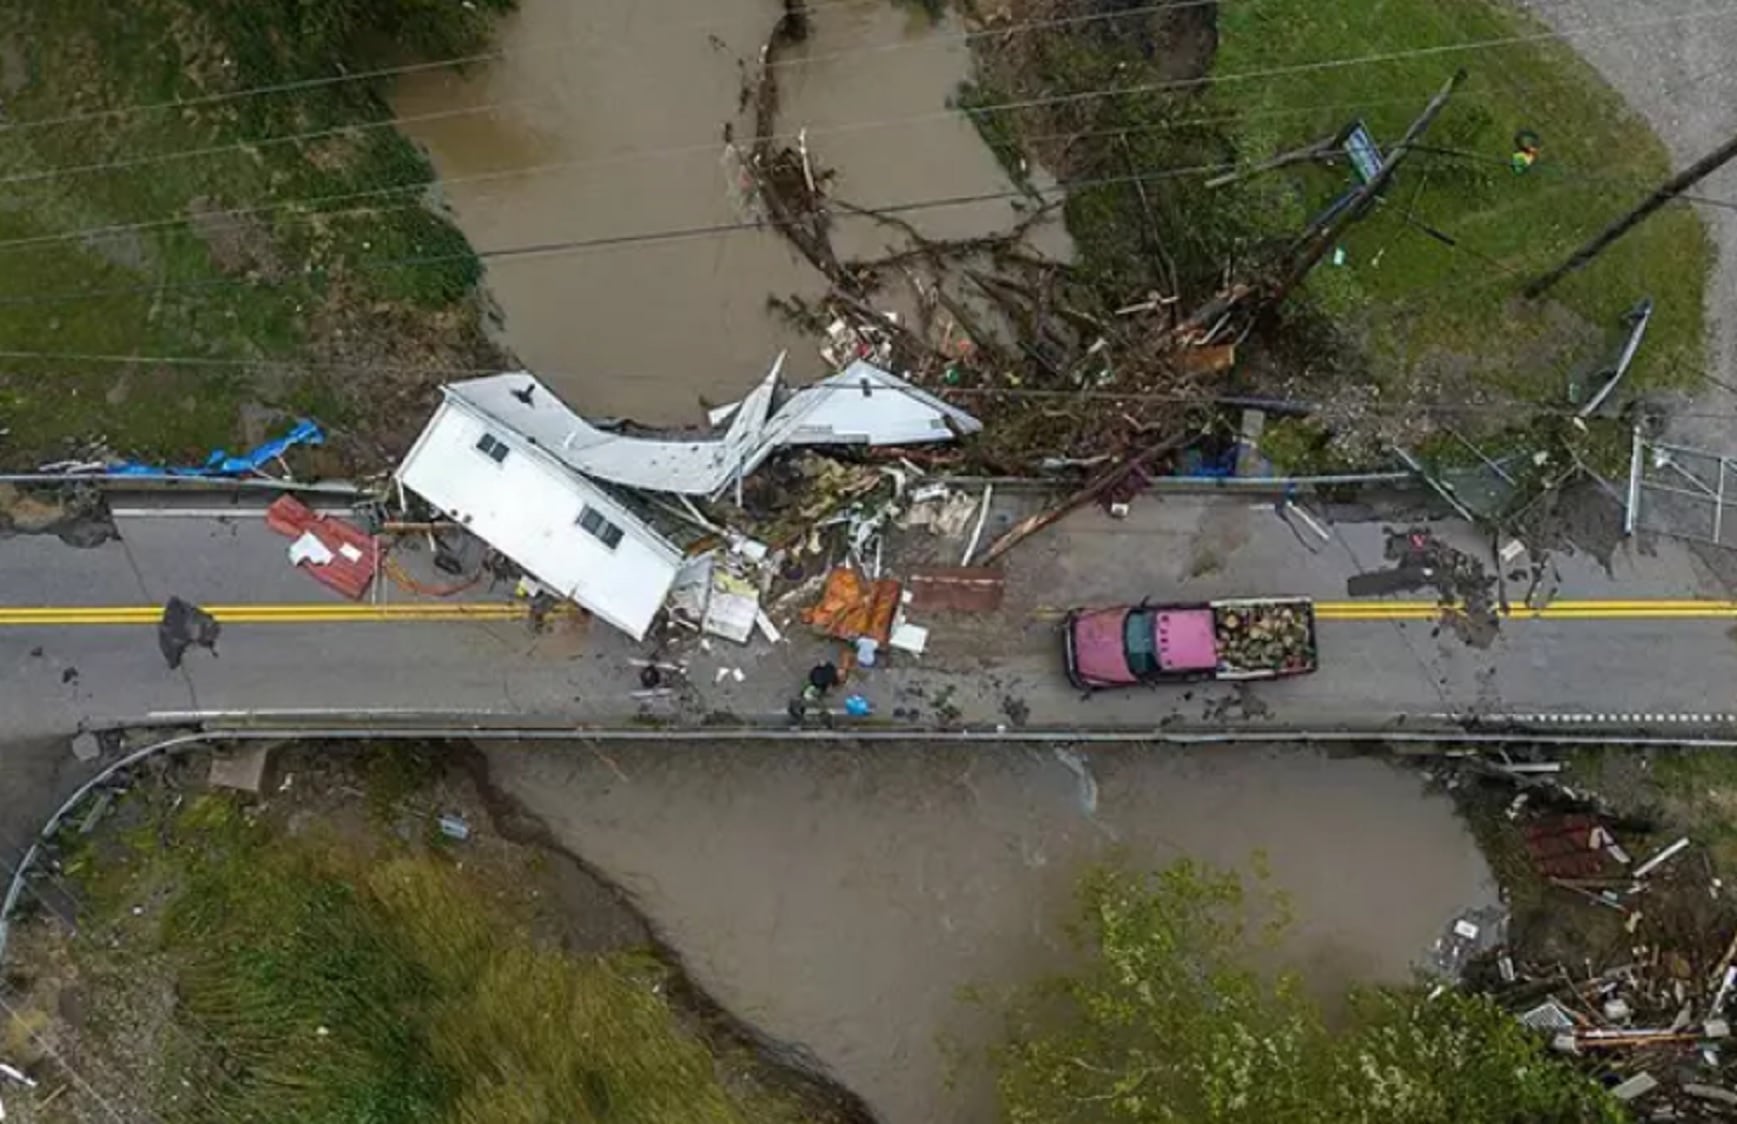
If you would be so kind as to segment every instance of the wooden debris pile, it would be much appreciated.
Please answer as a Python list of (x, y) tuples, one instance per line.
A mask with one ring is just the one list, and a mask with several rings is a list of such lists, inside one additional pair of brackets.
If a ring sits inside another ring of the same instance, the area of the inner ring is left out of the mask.
[[(987, 427), (960, 455), (985, 472), (1025, 473), (1041, 464), (1123, 457), (1175, 434), (1205, 429), (1199, 406), (1235, 360), (1237, 342), (1253, 322), (1243, 311), (1248, 286), (1232, 283), (1194, 315), (1185, 315), (1172, 295), (1107, 293), (1070, 265), (1037, 254), (1024, 243), (1029, 230), (1060, 203), (1031, 202), (1023, 219), (998, 235), (960, 240), (931, 240), (900, 215), (859, 208), (831, 194), (832, 174), (817, 165), (798, 133), (796, 143), (778, 133), (778, 61), (807, 34), (804, 0), (789, 0), (743, 91), (742, 105), (753, 110), (753, 138), (741, 163), (759, 214), (832, 284), (817, 304), (794, 299), (774, 302), (785, 315), (819, 338), (838, 363), (865, 357), (975, 413)], [(833, 223), (840, 215), (881, 224), (900, 235), (901, 247), (874, 259), (846, 261), (833, 247)]]
[(1300, 606), (1278, 602), (1260, 603), (1250, 602), (1217, 611), (1215, 621), (1215, 632), (1221, 664), (1234, 668), (1295, 670), (1311, 666), (1315, 663), (1314, 637), (1308, 612)]
[(1510, 807), (1528, 861), (1541, 884), (1554, 891), (1537, 910), (1570, 911), (1568, 916), (1530, 922), (1553, 933), (1552, 937), (1499, 948), (1478, 963), (1470, 978), (1560, 1052), (1574, 1057), (1640, 1120), (1727, 1121), (1737, 1116), (1737, 1046), (1732, 1039), (1729, 1004), (1737, 988), (1737, 915), (1705, 852), (1685, 837), (1645, 843), (1595, 811), (1529, 810), (1529, 788)]

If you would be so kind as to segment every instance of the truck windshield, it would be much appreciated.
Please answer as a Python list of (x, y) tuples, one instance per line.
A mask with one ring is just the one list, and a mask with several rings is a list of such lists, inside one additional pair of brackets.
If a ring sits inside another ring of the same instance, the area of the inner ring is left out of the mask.
[(1130, 610), (1124, 622), (1124, 644), (1127, 663), (1130, 671), (1137, 677), (1143, 678), (1157, 674), (1159, 670), (1153, 616), (1149, 610)]

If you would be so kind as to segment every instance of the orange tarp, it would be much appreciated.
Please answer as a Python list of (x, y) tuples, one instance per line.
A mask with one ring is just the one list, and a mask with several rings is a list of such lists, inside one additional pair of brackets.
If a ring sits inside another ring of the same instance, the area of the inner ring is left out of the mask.
[(853, 569), (838, 566), (829, 573), (820, 600), (802, 614), (804, 621), (824, 633), (845, 640), (868, 636), (882, 645), (887, 645), (900, 602), (901, 586), (896, 580), (888, 579), (872, 582)]

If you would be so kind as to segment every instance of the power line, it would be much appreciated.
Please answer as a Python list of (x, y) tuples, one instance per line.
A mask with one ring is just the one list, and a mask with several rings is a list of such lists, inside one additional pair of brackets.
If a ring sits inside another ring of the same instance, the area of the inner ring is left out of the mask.
[[(389, 116), (346, 125), (294, 133), (272, 134), (203, 147), (76, 165), (63, 165), (0, 178), (0, 185), (41, 182), (58, 178), (259, 149), (265, 147), (346, 136), (357, 132), (495, 112), (506, 109), (568, 100), (560, 93), (520, 98), (416, 114)], [(1205, 5), (1217, 0), (1179, 0), (1171, 4), (1162, 3), (1083, 16), (1061, 17), (1011, 25), (949, 37), (928, 37), (776, 60), (764, 65), (766, 69), (821, 63), (866, 54), (956, 45), (985, 37), (1003, 38), (1042, 30)], [(952, 116), (952, 110), (898, 120), (917, 120)]]
[[(0, 350), (0, 359), (130, 365), (229, 368), (299, 368), (330, 373), (435, 375), (444, 378), (481, 377), (504, 373), (497, 367), (477, 367), (379, 363), (365, 364), (165, 355), (140, 355)], [(1099, 389), (1067, 389), (979, 386), (941, 386), (930, 388), (933, 393), (951, 397), (1114, 402), (1205, 406), (1222, 404), (1228, 399), (1247, 399), (1251, 395), (1239, 395)], [(1475, 403), (1379, 403), (1362, 407), (1363, 412), (1380, 416), (1420, 414), (1464, 415), (1505, 414), (1520, 410), (1536, 415), (1569, 418), (1579, 416), (1574, 408), (1518, 399), (1506, 399)], [(1710, 419), (1737, 419), (1737, 411), (1680, 413), (1676, 416)], [(576, 372), (541, 369), (534, 373), (541, 379), (579, 378)], [(1274, 399), (1275, 405), (1313, 410), (1324, 404)], [(829, 392), (859, 393), (856, 387), (837, 387)], [(641, 376), (633, 382), (672, 381)]]
[[(1640, 29), (1702, 19), (1737, 17), (1737, 5), (1636, 21), (1584, 25), (1577, 28), (1443, 44), (1368, 55), (1319, 60), (1263, 69), (1080, 91), (910, 116), (892, 121), (909, 122), (950, 117), (955, 111), (971, 116), (1086, 101), (1115, 96), (1203, 88), (1222, 83), (1251, 81), (1463, 52), (1590, 36), (1605, 32)], [(341, 135), (360, 130), (386, 127), (415, 121), (490, 112), (500, 108), (550, 99), (519, 99), (407, 117), (384, 118), (353, 125), (160, 154), (128, 160), (59, 167), (0, 178), (0, 185), (33, 182), (120, 168), (124, 168)]]
[[(240, 217), (269, 213), (302, 205), (371, 198), (506, 180), (549, 173), (628, 164), (657, 158), (718, 152), (725, 146), (715, 139), (687, 144), (635, 150), (617, 155), (525, 165), (463, 176), (408, 181), (357, 191), (286, 199), (264, 204), (201, 212), (201, 219)], [(1182, 118), (1140, 127), (1058, 132), (1024, 137), (1026, 143), (1160, 132), (1180, 127), (1297, 116), (1340, 110), (1357, 110), (1376, 105), (1415, 104), (1415, 95)], [(0, 250), (119, 235), (191, 222), (191, 216), (181, 213), (156, 219), (0, 240)], [(909, 118), (892, 118), (815, 127), (767, 136), (766, 141), (795, 142), (804, 134), (811, 137), (905, 125), (928, 119), (952, 117), (955, 110)], [(353, 213), (381, 212), (425, 205), (419, 199), (412, 203), (388, 208), (366, 207), (334, 211), (309, 211), (306, 219)], [(1495, 94), (1472, 91), (1458, 96), (1461, 100), (1491, 97)]]
[[(290, 93), (444, 69), (458, 69), (475, 64), (563, 49), (578, 43), (594, 41), (597, 37), (586, 35), (553, 40), (514, 50), (499, 48), (483, 52), (356, 71), (343, 71), (319, 76), (202, 95), (7, 123), (2, 131), (24, 131), (169, 110), (181, 110), (268, 95)], [(805, 5), (808, 12), (863, 6), (863, 0), (816, 0)], [(720, 26), (715, 20), (653, 25), (652, 30), (676, 31)], [(1211, 0), (1188, 0), (1190, 5)], [(608, 39), (598, 45), (612, 45)]]
[[(39, 1031), (31, 1031), (31, 1036), (35, 1038), (49, 1056), (72, 1077), (74, 1081), (98, 1103), (117, 1124), (128, 1124), (126, 1120), (110, 1101), (102, 1095), (86, 1077)], [(0, 994), (0, 1008), (4, 1008), (15, 1025), (29, 1027), (18, 1010)]]
[[(56, 905), (35, 886), (30, 877), (33, 870), (39, 871), (71, 901), (79, 901), (82, 896), (52, 866), (40, 861), (42, 851), (38, 850), (39, 862), (33, 867), (24, 867), (23, 861), (31, 846), (42, 846), (40, 839), (20, 845), (16, 842), (17, 836), (10, 837), (0, 834), (0, 839), (7, 839), (17, 857), (15, 861), (0, 860), (44, 910), (56, 918), (71, 932), (79, 930), (75, 918)], [(230, 1091), (240, 1093), (248, 1091), (234, 1075), (219, 1061), (214, 1060), (212, 1045), (198, 1041), (173, 1018), (161, 1025), (196, 1053), (204, 1056), (211, 1072), (223, 1081)], [(214, 1039), (218, 1037), (208, 1025), (181, 1006), (176, 1013), (197, 1025)], [(216, 1106), (218, 1102), (212, 1091), (202, 1087), (188, 1086), (194, 1088), (207, 1109)], [(161, 1118), (155, 1111), (147, 1110), (147, 1115), (158, 1124), (162, 1124)], [(258, 1119), (256, 1111), (245, 1118), (249, 1121)], [(116, 1071), (113, 1065), (105, 1065), (111, 1076)]]
[[(764, 222), (745, 220), (705, 225), (546, 242), (461, 253), (434, 254), (351, 264), (347, 269), (361, 271), (430, 266), (466, 260), (503, 261), (572, 254), (631, 245), (670, 243), (766, 229)], [(1027, 189), (1016, 188), (919, 200), (866, 209), (881, 215), (910, 213), (1089, 188), (1225, 171), (1234, 165), (1218, 163), (1153, 170), (1137, 176), (1115, 176), (1071, 181)], [(0, 298), (0, 306), (66, 303), (117, 296), (205, 290), (255, 285), (246, 279), (215, 278), (190, 282), (156, 284), (148, 283), (69, 293)], [(329, 267), (312, 267), (306, 273), (328, 274)]]
[[(362, 272), (399, 268), (421, 268), (468, 260), (507, 261), (581, 253), (632, 245), (674, 243), (765, 229), (763, 221), (740, 221), (545, 242), (460, 253), (432, 254), (349, 264), (345, 269)], [(1064, 181), (1042, 187), (1018, 188), (917, 200), (864, 209), (879, 214), (903, 214), (1090, 188), (1130, 184), (1235, 170), (1236, 164), (1221, 163), (1146, 170), (1142, 173)], [(197, 281), (170, 283), (147, 283), (56, 294), (0, 297), (0, 307), (67, 303), (121, 296), (221, 289), (259, 284), (245, 279), (213, 278)], [(331, 267), (309, 267), (307, 274), (330, 275)]]
[[(1629, 184), (1644, 177), (1638, 176), (1618, 176), (1575, 168), (1550, 162), (1543, 162), (1532, 166), (1528, 174), (1563, 181), (1578, 181), (1603, 184)], [(1449, 147), (1417, 145), (1416, 150), (1420, 152), (1507, 167), (1509, 161), (1488, 154)], [(1673, 198), (1717, 208), (1737, 210), (1737, 201), (1684, 192), (1678, 194)]]
[[(180, 110), (261, 96), (302, 91), (444, 69), (458, 69), (475, 64), (563, 49), (578, 43), (593, 41), (594, 36), (574, 36), (516, 49), (498, 48), (483, 52), (356, 71), (350, 71), (183, 98), (6, 123), (4, 131), (23, 131), (168, 110)], [(808, 14), (842, 8), (861, 8), (865, 0), (811, 0), (803, 6)], [(717, 21), (706, 20), (654, 25), (654, 30), (676, 31), (720, 26)], [(1164, 7), (1175, 9), (1202, 6), (1221, 6), (1229, 0), (1179, 0)], [(1534, 0), (1534, 6), (1574, 3), (1578, 0)], [(985, 35), (1004, 29), (986, 29)]]

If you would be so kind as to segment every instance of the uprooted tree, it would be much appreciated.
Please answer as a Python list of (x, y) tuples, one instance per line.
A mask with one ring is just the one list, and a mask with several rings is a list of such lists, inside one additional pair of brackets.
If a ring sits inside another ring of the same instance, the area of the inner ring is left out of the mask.
[(1268, 1124), (1334, 1121), (1343, 1124), (1560, 1124), (1623, 1121), (1621, 1107), (1586, 1076), (1547, 1052), (1544, 1042), (1487, 1000), (1450, 989), (1431, 997), (1417, 987), (1352, 992), (1337, 1030), (1329, 1026), (1294, 974), (1263, 975), (1252, 957), (1282, 929), (1282, 922), (1251, 923), (1262, 912), (1282, 918), (1270, 900), (1246, 901), (1241, 879), (1184, 861), (1148, 877), (1110, 868), (1094, 871), (1082, 883), (1079, 937), (1086, 957), (1081, 969), (1020, 994), (1009, 1011), (1009, 1038), (995, 1053), (1004, 1116), (1012, 1124)]

